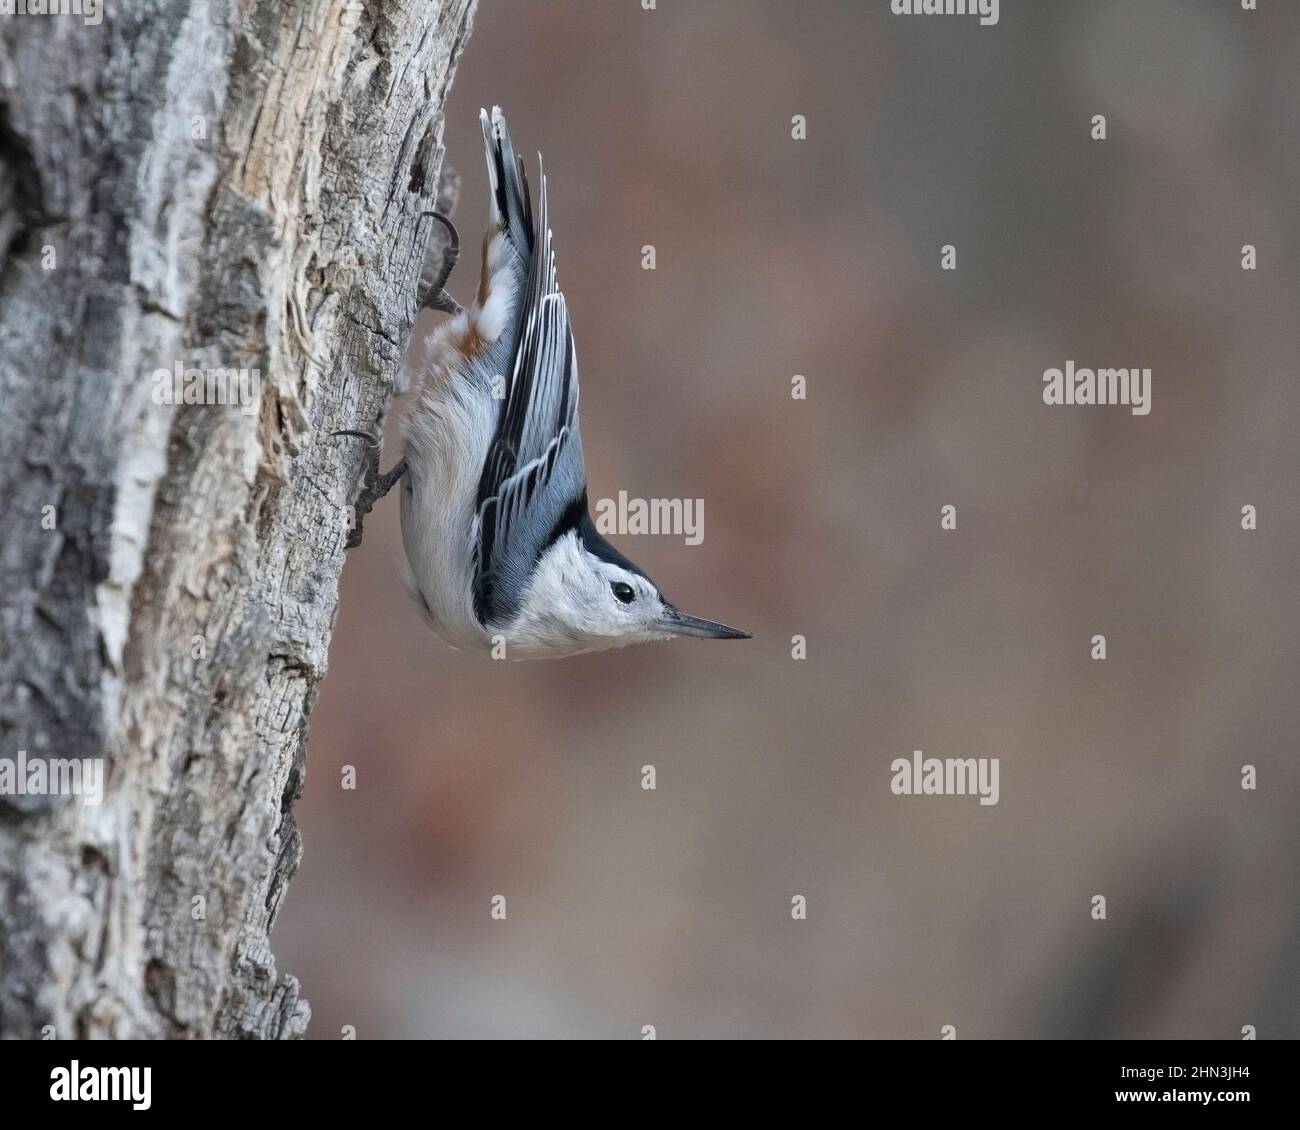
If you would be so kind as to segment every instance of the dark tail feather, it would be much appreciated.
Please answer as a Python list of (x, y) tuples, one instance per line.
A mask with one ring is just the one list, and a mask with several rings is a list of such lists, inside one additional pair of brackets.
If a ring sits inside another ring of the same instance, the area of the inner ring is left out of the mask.
[(490, 117), (486, 110), (481, 110), (480, 117), (497, 222), (506, 233), (522, 258), (530, 259), (534, 246), (534, 232), (532, 206), (528, 184), (522, 161), (515, 153), (505, 118), (499, 107), (493, 107)]

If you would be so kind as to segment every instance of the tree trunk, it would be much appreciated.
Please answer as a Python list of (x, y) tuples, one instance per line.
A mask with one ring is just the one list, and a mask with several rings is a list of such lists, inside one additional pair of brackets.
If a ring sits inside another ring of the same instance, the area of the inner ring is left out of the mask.
[[(8, 1037), (289, 1037), (302, 1035), (310, 1013), (293, 977), (276, 972), (267, 936), (302, 850), (291, 807), (302, 785), (307, 717), (324, 673), (352, 499), (365, 452), (361, 443), (328, 438), (332, 428), (375, 429), (385, 412), (416, 309), (415, 295), (439, 183), (444, 102), (475, 0), (126, 0), (107, 5), (98, 26), (74, 14), (0, 19), (0, 492), (6, 512), (0, 546), (0, 761), (34, 788), (51, 759), (102, 759), (104, 797), (6, 794), (0, 801), (0, 1035)], [(251, 404), (169, 403), (177, 389), (219, 397), (229, 374), (194, 383), (190, 370), (244, 369)]]

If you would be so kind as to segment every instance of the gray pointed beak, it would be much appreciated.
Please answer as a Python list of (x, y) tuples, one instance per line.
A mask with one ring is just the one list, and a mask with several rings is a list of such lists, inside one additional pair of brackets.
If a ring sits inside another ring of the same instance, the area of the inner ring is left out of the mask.
[(687, 636), (710, 639), (747, 639), (752, 638), (750, 633), (710, 620), (690, 615), (669, 606), (660, 621), (662, 630), (678, 636)]

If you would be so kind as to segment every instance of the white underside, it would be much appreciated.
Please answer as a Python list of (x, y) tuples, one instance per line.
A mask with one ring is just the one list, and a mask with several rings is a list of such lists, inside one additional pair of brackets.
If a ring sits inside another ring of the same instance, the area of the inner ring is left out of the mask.
[(490, 383), (474, 372), (461, 347), (468, 339), (490, 348), (510, 322), (516, 298), (508, 241), (499, 233), (493, 237), (486, 252), (487, 299), (458, 314), (436, 329), (427, 346), (428, 366), (416, 401), (402, 422), (408, 470), (402, 482), (401, 521), (406, 561), (402, 576), (409, 593), (423, 609), (434, 632), (453, 648), (484, 651), (492, 647), (492, 638), (474, 614), (472, 555), (476, 538), (475, 515), (479, 481), (496, 425), (499, 402), (492, 398)]
[(452, 380), (426, 384), (404, 423), (407, 473), (402, 482), (401, 521), (406, 561), (402, 576), (409, 593), (421, 605), (434, 632), (449, 645), (463, 649), (489, 649), (490, 637), (474, 616), (472, 555), (474, 544), (475, 503), (480, 475), (494, 430), (497, 406), (486, 390), (480, 390), (458, 375)]

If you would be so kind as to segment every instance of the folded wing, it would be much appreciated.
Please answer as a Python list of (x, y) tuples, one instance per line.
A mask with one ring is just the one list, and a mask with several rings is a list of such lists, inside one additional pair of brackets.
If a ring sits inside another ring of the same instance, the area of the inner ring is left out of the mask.
[(478, 488), (474, 592), (476, 614), (484, 625), (504, 625), (515, 615), (537, 559), (556, 536), (575, 525), (586, 512), (586, 481), (578, 423), (578, 375), (571, 325), (565, 300), (557, 285), (548, 210), (546, 177), (541, 175), (535, 226), (523, 166), (515, 156), (503, 115), (494, 109), (490, 125), (483, 117), (493, 195), (499, 220), (518, 253), (528, 258), (528, 282), (516, 315), (512, 369)]

